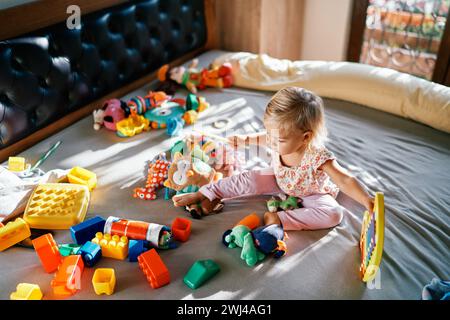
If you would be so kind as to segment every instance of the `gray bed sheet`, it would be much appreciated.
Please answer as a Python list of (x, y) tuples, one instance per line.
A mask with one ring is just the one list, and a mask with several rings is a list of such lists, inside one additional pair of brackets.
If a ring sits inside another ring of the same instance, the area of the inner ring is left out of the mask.
[[(434, 277), (450, 280), (450, 169), (450, 135), (418, 123), (376, 110), (342, 101), (325, 99), (326, 113), (330, 139), (328, 146), (336, 155), (340, 163), (352, 172), (373, 191), (385, 192), (386, 214), (385, 245), (379, 279), (369, 287), (359, 279), (358, 271), (360, 258), (358, 242), (364, 208), (342, 193), (338, 197), (338, 201), (349, 210), (340, 226), (328, 230), (288, 232), (288, 254), (280, 260), (269, 258), (251, 269), (240, 258), (240, 249), (226, 249), (221, 242), (222, 233), (250, 212), (264, 213), (266, 196), (227, 201), (224, 211), (220, 214), (193, 221), (193, 230), (189, 241), (172, 250), (158, 252), (170, 271), (171, 283), (159, 289), (151, 289), (137, 263), (104, 258), (93, 268), (85, 268), (81, 281), (81, 290), (68, 299), (420, 299), (422, 287)], [(87, 117), (25, 151), (22, 155), (33, 161), (53, 143), (61, 139), (62, 144), (56, 153), (41, 166), (45, 171), (56, 168), (67, 169), (78, 165), (93, 171), (98, 175), (98, 187), (93, 191), (87, 217), (112, 215), (169, 225), (178, 216), (191, 218), (180, 208), (176, 208), (159, 193), (157, 201), (142, 201), (132, 197), (133, 188), (145, 185), (145, 162), (170, 146), (174, 139), (169, 139), (164, 131), (153, 131), (122, 140), (109, 130), (94, 131), (92, 117)], [(262, 129), (261, 120), (265, 106), (272, 93), (231, 88), (223, 90), (210, 89), (200, 92), (213, 105), (200, 122), (207, 131), (214, 120), (229, 118), (234, 132), (253, 132)], [(44, 299), (59, 299), (52, 293), (50, 282), (54, 275), (45, 273), (33, 249), (14, 247), (0, 253), (0, 299), (7, 299), (19, 282), (38, 283), (44, 294)], [(220, 266), (222, 271), (208, 283), (193, 292), (183, 282), (183, 278), (192, 264), (199, 259), (214, 259)], [(117, 282), (115, 294), (109, 296), (96, 296), (91, 281), (95, 268), (112, 267), (116, 272)], [(55, 238), (59, 244), (71, 242), (70, 231), (55, 231)], [(200, 56), (200, 63), (206, 65), (223, 52), (209, 51)], [(248, 162), (248, 168), (268, 166), (263, 156)], [(151, 88), (150, 84), (124, 97), (143, 94)]]

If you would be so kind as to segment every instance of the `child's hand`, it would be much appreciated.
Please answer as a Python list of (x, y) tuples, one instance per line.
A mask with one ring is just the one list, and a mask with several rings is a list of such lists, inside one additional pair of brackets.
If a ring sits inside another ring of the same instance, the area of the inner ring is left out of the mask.
[(232, 136), (226, 137), (232, 147), (236, 149), (239, 147), (245, 147), (245, 145), (248, 141), (248, 136), (244, 135), (236, 135)]

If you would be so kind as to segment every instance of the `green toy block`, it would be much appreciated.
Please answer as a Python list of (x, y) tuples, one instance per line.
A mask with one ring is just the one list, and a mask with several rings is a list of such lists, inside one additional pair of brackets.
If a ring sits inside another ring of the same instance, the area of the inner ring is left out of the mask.
[(208, 260), (199, 260), (194, 263), (184, 278), (184, 283), (192, 289), (196, 289), (205, 283), (209, 279), (211, 278), (220, 271), (219, 265), (209, 258)]
[(71, 255), (76, 255), (81, 247), (82, 247), (82, 245), (74, 244), (61, 244), (63, 245), (59, 245), (59, 250), (61, 255), (64, 257)]

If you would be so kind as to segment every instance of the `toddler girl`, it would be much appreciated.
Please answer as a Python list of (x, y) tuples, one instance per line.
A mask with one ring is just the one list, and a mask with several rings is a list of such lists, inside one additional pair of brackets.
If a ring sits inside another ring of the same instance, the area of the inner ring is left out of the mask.
[(366, 190), (355, 178), (339, 165), (334, 155), (323, 145), (327, 135), (324, 120), (323, 102), (321, 98), (309, 91), (296, 87), (287, 87), (277, 92), (268, 103), (264, 117), (264, 125), (267, 132), (249, 136), (237, 136), (229, 138), (234, 144), (247, 143), (253, 140), (260, 145), (266, 145), (272, 149), (273, 158), (270, 169), (247, 171), (201, 187), (198, 192), (173, 197), (174, 206), (183, 206), (200, 202), (205, 213), (210, 212), (220, 199), (251, 195), (284, 193), (302, 199), (302, 208), (276, 212), (265, 212), (264, 223), (281, 225), (284, 230), (314, 230), (334, 227), (341, 222), (345, 210), (335, 199), (340, 190), (366, 207), (370, 212), (373, 208), (373, 199)]

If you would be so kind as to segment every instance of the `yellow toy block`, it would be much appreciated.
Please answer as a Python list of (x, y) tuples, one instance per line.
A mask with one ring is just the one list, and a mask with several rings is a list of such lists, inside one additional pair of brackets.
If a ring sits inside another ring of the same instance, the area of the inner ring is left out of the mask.
[(95, 173), (93, 172), (78, 166), (72, 168), (67, 175), (68, 181), (73, 184), (78, 184), (85, 185), (88, 187), (89, 191), (91, 191), (96, 187), (97, 183), (97, 177)]
[(49, 183), (38, 185), (30, 197), (25, 210), (24, 216), (24, 220), (29, 224), (31, 228), (56, 230), (63, 229), (68, 229), (72, 226), (80, 223), (84, 220), (90, 200), (90, 194), (87, 186), (83, 185), (66, 183)]
[(99, 268), (95, 270), (92, 280), (94, 290), (97, 295), (105, 294), (110, 295), (114, 292), (116, 281), (115, 273), (114, 269), (110, 268)]
[(15, 221), (11, 221), (4, 226), (0, 228), (0, 252), (26, 239), (30, 237), (31, 235), (30, 229), (27, 223), (21, 218), (17, 218)]
[(9, 157), (8, 164), (8, 169), (11, 171), (19, 172), (25, 170), (25, 158), (21, 157)]
[(116, 123), (117, 132), (116, 133), (120, 136), (131, 137), (144, 131), (148, 131), (150, 129), (149, 124), (150, 126), (150, 121), (143, 116), (139, 115), (130, 115), (129, 117), (122, 120)]
[(128, 238), (125, 236), (120, 237), (117, 235), (112, 236), (109, 234), (104, 234), (101, 232), (97, 232), (94, 239), (91, 241), (100, 245), (102, 252), (102, 257), (108, 257), (116, 259), (123, 260), (128, 256)]
[(23, 283), (19, 283), (21, 284), (18, 284), (15, 292), (11, 293), (10, 298), (12, 300), (41, 300), (43, 296), (43, 295), (39, 286), (35, 284)]
[(362, 227), (360, 239), (361, 262), (360, 269), (360, 275), (363, 282), (368, 282), (374, 279), (380, 266), (383, 251), (384, 241), (385, 214), (384, 209), (384, 194), (378, 191), (375, 196), (374, 207), (374, 211), (369, 213), (368, 211), (365, 212)]

